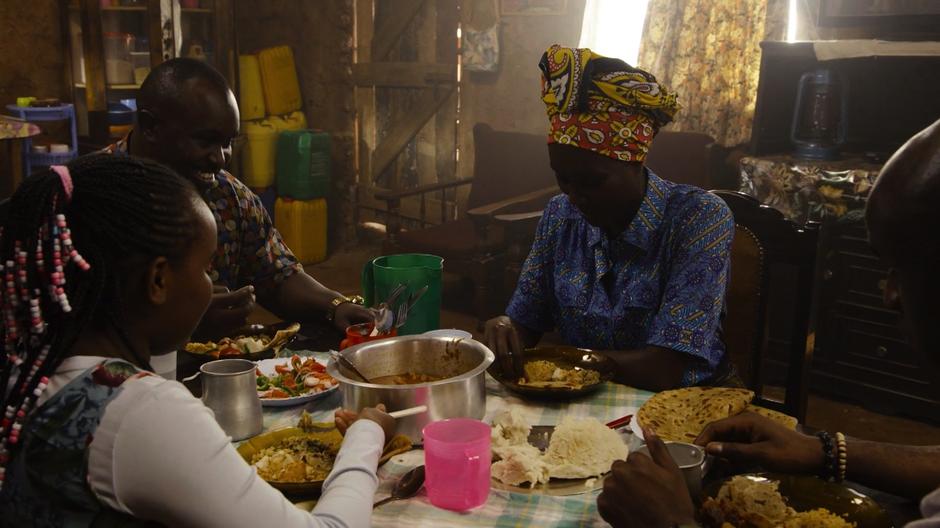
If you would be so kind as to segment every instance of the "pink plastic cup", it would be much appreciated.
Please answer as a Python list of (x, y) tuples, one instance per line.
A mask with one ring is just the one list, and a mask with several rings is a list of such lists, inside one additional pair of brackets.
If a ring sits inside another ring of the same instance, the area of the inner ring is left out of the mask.
[(491, 460), (490, 441), (491, 429), (485, 422), (472, 419), (458, 418), (433, 422), (424, 427), (423, 432), (425, 456), (426, 478), (425, 484), (430, 502), (437, 507), (450, 510), (462, 511), (474, 508), (486, 502), (490, 488), (490, 468)]

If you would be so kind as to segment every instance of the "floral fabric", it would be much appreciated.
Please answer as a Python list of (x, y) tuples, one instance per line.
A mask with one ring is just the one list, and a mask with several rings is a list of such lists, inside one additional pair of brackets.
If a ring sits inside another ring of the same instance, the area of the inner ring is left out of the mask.
[(770, 157), (745, 157), (740, 160), (740, 190), (779, 210), (789, 219), (798, 223), (828, 219), (840, 218), (850, 211), (864, 209), (867, 196), (880, 170), (881, 166), (860, 160), (822, 161), (801, 160), (790, 156), (774, 156)]
[(683, 377), (683, 385), (694, 385), (712, 378), (726, 351), (719, 332), (724, 306), (734, 222), (730, 211), (721, 199), (698, 188), (664, 181), (648, 170), (647, 194), (635, 218), (620, 236), (612, 240), (598, 228), (591, 226), (565, 196), (557, 196), (548, 204), (538, 226), (536, 237), (506, 312), (514, 320), (540, 333), (557, 329), (567, 344), (599, 350), (632, 350), (650, 345), (673, 349), (697, 357)]
[(660, 85), (652, 74), (632, 67), (620, 60), (603, 57), (586, 48), (576, 49), (553, 45), (544, 54), (539, 64), (542, 74), (542, 98), (546, 108), (551, 127), (548, 142), (571, 145), (622, 161), (643, 161), (659, 128), (671, 121), (680, 108), (676, 95)]
[(20, 436), (21, 445), (8, 464), (4, 486), (0, 494), (0, 509), (4, 526), (35, 527), (147, 526), (148, 524), (107, 508), (99, 502), (87, 484), (87, 450), (109, 402), (119, 394), (122, 384), (129, 379), (150, 375), (121, 360), (109, 360), (92, 368), (73, 380), (27, 417)]
[(724, 145), (736, 145), (749, 141), (757, 90), (761, 52), (759, 44), (764, 38), (768, 3), (763, 0), (715, 1), (711, 0), (650, 0), (638, 60), (639, 67), (657, 72), (660, 81), (682, 94), (684, 110), (675, 122), (671, 130), (702, 132)]
[[(259, 197), (246, 186), (229, 173), (223, 170), (199, 184), (200, 193), (214, 215), (218, 232), (218, 248), (210, 270), (210, 276), (214, 283), (223, 285), (234, 290), (250, 284), (258, 288), (272, 287), (303, 268), (281, 237)], [(127, 155), (129, 142), (127, 137), (105, 149), (107, 153)]]

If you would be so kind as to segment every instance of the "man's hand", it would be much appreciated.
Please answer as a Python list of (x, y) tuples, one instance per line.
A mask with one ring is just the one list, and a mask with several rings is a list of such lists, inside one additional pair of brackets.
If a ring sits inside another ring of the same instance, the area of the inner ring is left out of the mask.
[(344, 333), (348, 327), (356, 324), (370, 322), (373, 320), (373, 314), (371, 310), (362, 306), (349, 302), (345, 302), (336, 307), (333, 321), (336, 327)]
[(247, 286), (231, 293), (225, 286), (215, 286), (210, 303), (193, 336), (193, 340), (200, 341), (216, 341), (224, 337), (233, 337), (233, 333), (246, 326), (247, 317), (254, 309), (256, 300), (253, 286)]
[(735, 464), (756, 465), (771, 471), (789, 473), (817, 473), (824, 464), (824, 456), (820, 441), (816, 438), (794, 431), (755, 413), (747, 412), (709, 424), (694, 442), (705, 447), (707, 453), (725, 459)]
[(599, 514), (615, 528), (627, 527), (662, 528), (694, 523), (694, 506), (681, 471), (671, 456), (662, 440), (652, 431), (643, 431), (651, 457), (641, 453), (631, 453), (626, 460), (614, 462), (611, 473), (605, 481), (602, 493), (598, 496), (597, 503)]
[(488, 320), (485, 324), (484, 341), (494, 353), (501, 370), (506, 376), (521, 377), (523, 373), (523, 346), (521, 337), (509, 317), (504, 315)]
[(344, 435), (350, 426), (358, 420), (370, 420), (379, 424), (383, 430), (386, 444), (391, 439), (394, 434), (395, 428), (395, 419), (386, 413), (386, 409), (384, 404), (379, 404), (373, 408), (364, 408), (359, 414), (345, 409), (338, 409), (335, 413), (335, 424), (340, 433)]

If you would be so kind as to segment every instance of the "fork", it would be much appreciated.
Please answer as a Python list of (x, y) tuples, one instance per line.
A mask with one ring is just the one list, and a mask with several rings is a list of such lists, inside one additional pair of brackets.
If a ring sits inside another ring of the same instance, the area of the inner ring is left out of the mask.
[(408, 287), (403, 283), (399, 283), (392, 291), (386, 300), (377, 306), (377, 312), (375, 315), (373, 329), (370, 335), (373, 336), (386, 333), (391, 330), (395, 320), (390, 307)]

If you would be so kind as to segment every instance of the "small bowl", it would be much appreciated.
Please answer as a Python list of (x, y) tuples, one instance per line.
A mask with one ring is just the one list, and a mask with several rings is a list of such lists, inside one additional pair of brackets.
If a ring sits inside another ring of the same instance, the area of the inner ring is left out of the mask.
[(540, 360), (547, 360), (563, 368), (579, 368), (595, 370), (599, 373), (601, 379), (598, 383), (584, 386), (578, 389), (566, 388), (533, 387), (518, 384), (518, 379), (513, 376), (507, 376), (503, 371), (499, 361), (494, 362), (488, 370), (490, 375), (509, 390), (522, 396), (536, 399), (557, 400), (568, 400), (580, 397), (596, 391), (606, 382), (612, 380), (616, 371), (616, 363), (606, 355), (595, 351), (566, 346), (553, 346), (529, 349), (524, 352), (524, 362)]
[[(691, 496), (695, 498), (701, 494), (702, 488), (702, 481), (704, 477), (706, 456), (703, 448), (694, 444), (679, 442), (664, 442), (669, 453), (683, 474), (686, 484)], [(644, 454), (650, 456), (647, 444), (637, 448), (635, 452)]]

